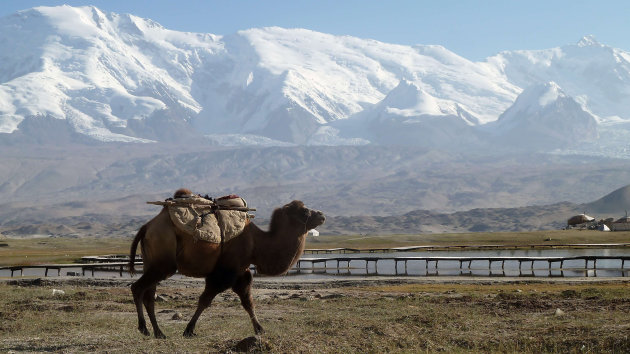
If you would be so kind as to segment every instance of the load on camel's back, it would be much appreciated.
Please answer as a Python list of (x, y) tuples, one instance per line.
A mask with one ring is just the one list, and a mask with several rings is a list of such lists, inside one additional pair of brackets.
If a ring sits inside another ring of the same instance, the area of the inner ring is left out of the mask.
[[(209, 306), (216, 295), (230, 288), (239, 296), (242, 305), (250, 317), (255, 333), (262, 333), (263, 329), (256, 317), (251, 292), (253, 278), (249, 268), (252, 263), (260, 274), (277, 275), (286, 273), (297, 261), (303, 252), (307, 232), (324, 223), (325, 217), (322, 212), (305, 207), (301, 201), (295, 200), (274, 210), (268, 231), (263, 231), (252, 222), (246, 202), (241, 197), (231, 196), (215, 200), (194, 195), (189, 190), (181, 189), (175, 193), (174, 197), (163, 202), (149, 202), (163, 206), (160, 213), (140, 228), (131, 245), (129, 269), (133, 274), (136, 251), (140, 243), (143, 260), (143, 274), (131, 287), (138, 317), (138, 328), (144, 335), (149, 335), (143, 311), (143, 304), (147, 312), (156, 338), (165, 338), (156, 321), (154, 303), (157, 283), (178, 272), (186, 276), (206, 278), (206, 286), (199, 299), (197, 308), (184, 332), (184, 336), (193, 336), (197, 320), (203, 311)], [(218, 229), (219, 238), (216, 229), (204, 229), (216, 220), (216, 225), (230, 223), (232, 218), (222, 216), (224, 211), (242, 213), (235, 216), (232, 226)], [(182, 207), (191, 209), (173, 212), (178, 215), (189, 214), (178, 227), (173, 220), (171, 207)], [(205, 235), (215, 235), (206, 240)]]
[(188, 189), (179, 189), (174, 196), (163, 202), (147, 202), (151, 204), (167, 206), (173, 224), (182, 232), (192, 236), (196, 240), (201, 240), (214, 243), (223, 243), (240, 234), (249, 220), (254, 217), (247, 212), (256, 210), (247, 207), (247, 202), (237, 195), (229, 195), (215, 199), (206, 196), (194, 195)]

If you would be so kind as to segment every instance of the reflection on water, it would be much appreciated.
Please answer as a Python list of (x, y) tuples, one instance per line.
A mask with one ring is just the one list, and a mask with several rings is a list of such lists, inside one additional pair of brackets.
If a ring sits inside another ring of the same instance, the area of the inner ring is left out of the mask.
[[(457, 260), (440, 260), (438, 264), (434, 261), (418, 260), (399, 261), (383, 259), (377, 262), (361, 260), (341, 260), (365, 257), (463, 257), (566, 257), (589, 256), (630, 256), (630, 249), (562, 249), (474, 250), (406, 252), (385, 253), (323, 254), (303, 256), (300, 269), (294, 270), (290, 274), (312, 274), (337, 276), (378, 275), (452, 276), (513, 276), (548, 277), (619, 277), (630, 276), (630, 261), (623, 262), (619, 259), (598, 259), (596, 270), (593, 261), (589, 261), (587, 266), (584, 260), (567, 260), (562, 263), (537, 260), (533, 262), (527, 261), (506, 260), (505, 262), (490, 262), (486, 260), (478, 260), (462, 263)], [(313, 258), (326, 258), (331, 260), (324, 262), (310, 262), (306, 260)]]
[[(437, 264), (433, 261), (411, 260), (405, 262), (390, 260), (384, 260), (366, 262), (362, 260), (342, 260), (360, 257), (432, 257), (558, 257), (593, 256), (623, 256), (630, 257), (630, 249), (617, 248), (619, 249), (553, 249), (509, 250), (471, 250), (376, 253), (330, 254), (304, 255), (301, 259), (326, 258), (331, 260), (314, 263), (306, 261), (301, 262), (301, 269), (293, 268), (288, 276), (292, 278), (322, 278), (374, 275), (447, 276), (508, 276), (543, 277), (630, 277), (630, 261), (623, 262), (618, 259), (598, 259), (596, 270), (592, 261), (586, 266), (584, 260), (570, 260), (552, 263), (550, 268), (548, 261), (522, 262), (511, 260), (490, 263), (486, 260), (477, 260), (461, 264), (456, 260), (440, 260)], [(66, 276), (132, 279), (127, 272), (120, 273), (118, 269), (110, 271), (98, 270), (93, 273), (89, 269), (83, 276), (81, 267), (70, 267), (59, 270), (49, 270), (47, 277)], [(25, 268), (22, 273), (14, 271), (14, 277), (45, 277), (45, 269)], [(0, 278), (11, 278), (11, 271), (3, 268), (0, 272)], [(184, 276), (175, 275), (176, 279)], [(139, 278), (138, 274), (132, 278)]]
[(428, 276), (517, 276), (550, 277), (620, 277), (629, 276), (630, 270), (630, 263), (626, 262), (625, 268), (622, 268), (622, 260), (598, 260), (597, 268), (593, 270), (593, 263), (589, 262), (590, 268), (586, 269), (584, 260), (567, 260), (560, 268), (560, 262), (553, 262), (550, 267), (548, 261), (522, 262), (514, 261), (496, 262), (480, 261), (464, 262), (460, 268), (460, 261), (442, 260), (438, 263), (434, 261), (416, 260), (410, 260), (406, 262), (390, 260), (379, 260), (377, 264), (371, 261), (367, 263), (363, 260), (341, 261), (338, 268), (336, 259), (325, 262), (318, 262), (313, 265), (309, 262), (303, 262), (301, 269), (293, 270), (291, 274), (321, 274), (341, 276), (370, 275), (405, 275)]

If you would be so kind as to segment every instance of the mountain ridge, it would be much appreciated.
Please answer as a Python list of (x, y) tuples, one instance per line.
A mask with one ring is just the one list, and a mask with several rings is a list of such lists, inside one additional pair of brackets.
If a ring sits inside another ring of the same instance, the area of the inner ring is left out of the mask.
[[(344, 132), (334, 123), (366, 114), (388, 98), (393, 102), (392, 92), (406, 82), (418, 88), (426, 104), (413, 107), (409, 104), (397, 113), (393, 106), (388, 112), (435, 119), (422, 130), (447, 131), (461, 125), (455, 116), (474, 127), (494, 122), (508, 109), (525, 89), (552, 80), (582, 108), (595, 116), (598, 123), (630, 122), (630, 111), (621, 102), (630, 97), (630, 53), (601, 44), (592, 37), (586, 37), (576, 44), (543, 50), (502, 52), (482, 62), (472, 62), (438, 45), (403, 46), (347, 36), (337, 36), (304, 29), (256, 28), (222, 36), (210, 34), (171, 31), (151, 20), (125, 14), (108, 13), (93, 7), (35, 7), (0, 19), (0, 36), (14, 53), (0, 68), (0, 132), (0, 141), (17, 130), (28, 117), (31, 131), (41, 117), (66, 120), (72, 131), (98, 141), (125, 142), (180, 141), (195, 137), (227, 135), (259, 136), (279, 143), (339, 145), (392, 142), (361, 136), (356, 131)], [(473, 129), (466, 129), (472, 143), (489, 138)], [(444, 137), (446, 147), (461, 138), (461, 133)], [(397, 134), (404, 133), (405, 129), (394, 123), (385, 130)], [(262, 139), (242, 139), (252, 145)], [(398, 107), (409, 103), (400, 98)]]

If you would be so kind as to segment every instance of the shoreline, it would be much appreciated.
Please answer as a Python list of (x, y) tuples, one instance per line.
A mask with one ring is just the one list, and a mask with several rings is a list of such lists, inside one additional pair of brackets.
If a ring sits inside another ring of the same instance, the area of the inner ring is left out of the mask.
[[(345, 288), (375, 286), (447, 284), (460, 285), (485, 285), (490, 286), (500, 284), (562, 284), (567, 285), (590, 284), (630, 284), (630, 277), (610, 277), (606, 278), (588, 277), (573, 277), (569, 278), (555, 277), (473, 277), (439, 276), (422, 277), (404, 276), (397, 277), (387, 276), (358, 276), (344, 279), (340, 279), (336, 277), (312, 279), (285, 277), (259, 277), (254, 277), (254, 289), (290, 289)], [(84, 287), (128, 287), (137, 279), (107, 278), (82, 278), (63, 276), (51, 278), (34, 277), (30, 278), (12, 278), (0, 279), (0, 284), (23, 286), (45, 286), (66, 285)], [(183, 278), (179, 279), (168, 279), (160, 282), (158, 286), (171, 287), (203, 287), (205, 283), (203, 278)]]

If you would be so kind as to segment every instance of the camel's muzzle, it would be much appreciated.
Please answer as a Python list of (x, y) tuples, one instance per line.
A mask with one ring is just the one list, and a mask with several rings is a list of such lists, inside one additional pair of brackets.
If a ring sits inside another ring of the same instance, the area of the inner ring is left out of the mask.
[(326, 218), (323, 212), (322, 212), (318, 210), (312, 210), (312, 213), (311, 218), (316, 225), (315, 227), (321, 225), (325, 223)]

